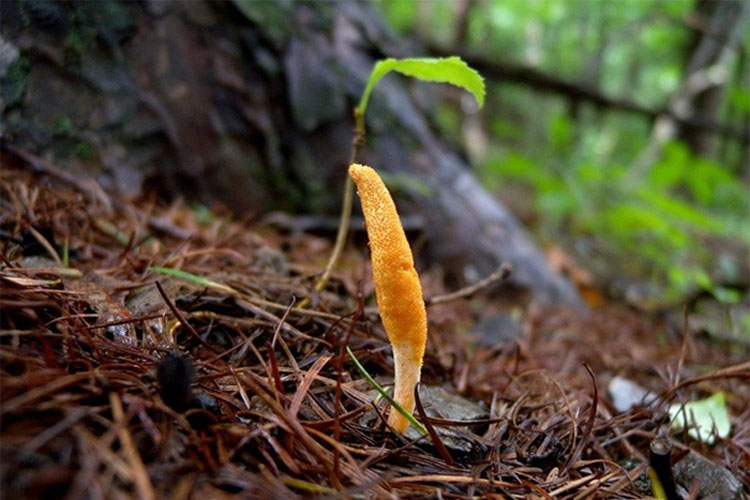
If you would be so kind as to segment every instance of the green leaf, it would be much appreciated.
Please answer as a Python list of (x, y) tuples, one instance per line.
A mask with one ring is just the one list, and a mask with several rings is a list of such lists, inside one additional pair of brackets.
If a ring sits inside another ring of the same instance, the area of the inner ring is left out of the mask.
[(646, 204), (646, 210), (651, 210), (656, 212), (660, 218), (666, 219), (666, 216), (671, 217), (675, 222), (687, 224), (695, 228), (713, 232), (721, 235), (725, 230), (724, 226), (719, 221), (690, 204), (668, 194), (648, 189), (640, 189), (637, 194)]
[(388, 393), (365, 369), (358, 360), (348, 345), (346, 349), (348, 355), (361, 375), (368, 381), (372, 387), (412, 424), (416, 427), (418, 431), (424, 435), (429, 434), (422, 423), (418, 421), (415, 417), (392, 398)]
[(669, 407), (668, 411), (673, 428), (677, 430), (690, 426), (688, 433), (692, 438), (712, 445), (716, 437), (725, 438), (729, 435), (731, 427), (729, 415), (725, 402), (725, 395), (721, 391), (708, 398), (683, 404), (674, 404)]
[(747, 90), (740, 87), (732, 87), (729, 91), (729, 95), (730, 103), (741, 111), (746, 113), (750, 112), (750, 91)]
[(455, 56), (444, 58), (419, 58), (397, 59), (389, 58), (378, 61), (375, 65), (371, 73), (366, 87), (359, 104), (356, 109), (357, 114), (364, 115), (371, 92), (380, 79), (393, 71), (425, 81), (449, 83), (470, 92), (476, 99), (479, 109), (484, 105), (485, 88), (483, 79), (478, 72), (467, 65), (461, 58)]
[(230, 287), (201, 276), (177, 269), (154, 266), (148, 268), (148, 270), (154, 272), (191, 282), (200, 286), (235, 295), (238, 293)]

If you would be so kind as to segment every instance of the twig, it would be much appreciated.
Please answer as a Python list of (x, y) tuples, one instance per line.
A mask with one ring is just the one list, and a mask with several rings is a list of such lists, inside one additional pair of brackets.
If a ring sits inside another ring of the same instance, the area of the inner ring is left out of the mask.
[(709, 380), (728, 378), (738, 378), (750, 380), (750, 361), (717, 370), (708, 374), (700, 375), (685, 380), (665, 391), (660, 397), (662, 400), (667, 401), (671, 400), (679, 389), (702, 382)]
[(452, 466), (454, 462), (452, 457), (440, 438), (437, 432), (430, 421), (423, 407), (419, 393), (420, 384), (419, 383), (414, 387), (415, 405), (419, 415), (432, 441), (441, 457), (448, 466)]
[(314, 364), (310, 367), (299, 384), (295, 393), (292, 398), (291, 402), (288, 407), (289, 416), (295, 419), (302, 406), (303, 401), (310, 387), (315, 379), (323, 368), (333, 356), (332, 354), (324, 354), (316, 360)]
[(290, 303), (286, 310), (278, 322), (277, 326), (272, 337), (272, 340), (270, 344), (270, 348), (274, 349), (278, 337), (280, 333), (281, 329), (294, 305), (296, 301), (296, 297), (292, 296)]
[[(636, 102), (602, 94), (592, 88), (539, 71), (534, 68), (490, 59), (480, 54), (460, 50), (458, 55), (472, 67), (481, 72), (486, 78), (497, 81), (515, 81), (537, 90), (562, 94), (573, 100), (589, 102), (597, 106), (641, 115), (653, 120), (662, 115), (681, 124), (733, 138), (747, 144), (750, 140), (748, 132), (731, 124), (678, 113), (670, 102), (659, 108), (650, 108)], [(445, 49), (433, 44), (428, 50), (436, 56), (456, 55), (454, 48), (449, 52)]]
[(512, 271), (512, 265), (508, 263), (503, 263), (495, 272), (478, 282), (453, 292), (447, 294), (426, 298), (424, 304), (428, 306), (445, 303), (451, 301), (470, 296), (479, 291), (507, 278)]

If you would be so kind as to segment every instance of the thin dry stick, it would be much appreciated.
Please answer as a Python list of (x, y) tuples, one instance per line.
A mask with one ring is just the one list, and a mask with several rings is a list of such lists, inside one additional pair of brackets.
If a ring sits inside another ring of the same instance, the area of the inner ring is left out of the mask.
[[(258, 306), (263, 306), (271, 309), (287, 311), (287, 306), (263, 299), (254, 297), (237, 292), (233, 295), (239, 296), (239, 304), (243, 301)], [(304, 300), (302, 301), (299, 306), (290, 310), (290, 313), (305, 316), (316, 317), (324, 319), (335, 320), (339, 319), (339, 315), (313, 310), (307, 310), (302, 308)], [(313, 337), (304, 336), (308, 341)], [(314, 341), (325, 343), (319, 339), (315, 339)]]
[(145, 467), (141, 458), (132, 440), (132, 438), (126, 426), (125, 416), (120, 398), (115, 392), (110, 392), (110, 401), (112, 412), (115, 422), (118, 426), (118, 438), (133, 472), (134, 481), (139, 498), (147, 500), (156, 500), (156, 495)]
[(710, 373), (690, 378), (685, 380), (665, 391), (660, 397), (665, 401), (671, 400), (677, 391), (687, 386), (710, 380), (728, 378), (737, 378), (750, 379), (750, 362), (745, 362), (725, 368), (720, 369)]
[(470, 296), (479, 291), (497, 282), (505, 280), (509, 276), (512, 271), (512, 266), (508, 263), (503, 263), (496, 271), (482, 280), (476, 283), (450, 293), (436, 296), (425, 299), (425, 305), (429, 306), (444, 303), (466, 297)]
[(279, 320), (276, 328), (273, 335), (271, 343), (271, 349), (275, 348), (275, 345), (281, 329), (294, 305), (296, 301), (296, 297), (292, 296), (291, 302), (286, 310), (282, 316)]
[(397, 477), (389, 480), (389, 482), (394, 484), (405, 483), (420, 483), (424, 482), (437, 483), (453, 483), (474, 484), (492, 486), (502, 488), (518, 488), (519, 484), (482, 478), (475, 478), (468, 476), (449, 474), (425, 474), (411, 476)]
[[(321, 277), (315, 287), (315, 291), (319, 292), (323, 290), (328, 282), (333, 269), (340, 257), (345, 244), (351, 219), (351, 215), (353, 199), (353, 184), (350, 178), (347, 176), (345, 183), (340, 220), (334, 247), (325, 269)], [(309, 298), (305, 299), (309, 302)]]
[(440, 437), (428, 418), (421, 401), (419, 391), (420, 384), (418, 383), (414, 388), (415, 405), (423, 424), (427, 430), (432, 441), (441, 457), (448, 466), (452, 466), (454, 462), (452, 457), (440, 438)]
[(32, 388), (12, 398), (5, 401), (0, 409), (0, 415), (6, 415), (17, 411), (25, 406), (65, 388), (70, 385), (77, 383), (90, 377), (96, 373), (93, 370), (64, 376), (54, 379), (43, 385)]

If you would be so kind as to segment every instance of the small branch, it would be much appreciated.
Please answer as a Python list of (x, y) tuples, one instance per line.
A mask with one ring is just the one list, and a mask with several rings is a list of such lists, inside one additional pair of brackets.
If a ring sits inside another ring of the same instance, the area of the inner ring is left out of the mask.
[[(564, 95), (573, 100), (587, 101), (597, 106), (642, 115), (653, 120), (665, 115), (681, 124), (716, 134), (733, 138), (745, 144), (750, 143), (750, 134), (747, 130), (736, 127), (730, 124), (691, 116), (680, 116), (667, 106), (663, 109), (651, 108), (625, 98), (614, 97), (603, 94), (597, 90), (575, 82), (566, 80), (554, 75), (546, 73), (535, 68), (502, 61), (491, 60), (486, 56), (459, 51), (458, 55), (471, 66), (482, 73), (486, 78), (498, 81), (509, 81), (524, 85), (537, 90)], [(429, 51), (436, 56), (454, 55), (454, 51), (449, 51), (434, 45), (429, 47)]]
[(660, 399), (666, 402), (670, 401), (675, 395), (677, 391), (685, 387), (709, 380), (736, 378), (750, 380), (750, 361), (724, 368), (705, 374), (696, 376), (685, 380), (673, 386), (660, 395)]
[(430, 297), (425, 299), (425, 305), (429, 306), (444, 303), (462, 298), (468, 297), (483, 289), (506, 279), (512, 271), (512, 266), (507, 263), (503, 263), (495, 272), (478, 282), (453, 292), (447, 294)]
[(289, 305), (280, 319), (274, 332), (271, 343), (271, 349), (274, 349), (278, 337), (280, 333), (281, 329), (283, 325), (290, 313), (296, 301), (296, 297), (293, 295)]

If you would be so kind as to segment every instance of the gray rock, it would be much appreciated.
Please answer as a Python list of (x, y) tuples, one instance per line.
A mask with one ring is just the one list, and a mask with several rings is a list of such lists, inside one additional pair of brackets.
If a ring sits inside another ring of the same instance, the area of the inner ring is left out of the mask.
[(3, 78), (12, 64), (19, 58), (19, 49), (12, 43), (1, 36), (0, 37), (0, 78)]
[(700, 481), (699, 498), (717, 500), (739, 500), (743, 498), (743, 485), (733, 474), (723, 467), (715, 464), (696, 452), (692, 451), (674, 465), (675, 480), (689, 490), (694, 481)]
[(340, 82), (335, 76), (335, 71), (322, 69), (327, 68), (335, 69), (336, 63), (329, 45), (325, 42), (323, 37), (312, 36), (305, 40), (293, 39), (290, 44), (285, 61), (285, 68), (288, 78), (288, 92), (292, 111), (295, 121), (303, 130), (308, 132), (314, 130), (322, 123), (339, 118), (346, 112), (346, 104)]
[[(484, 419), (488, 418), (488, 411), (474, 402), (441, 387), (420, 386), (420, 396), (422, 404), (428, 417), (460, 421), (468, 421)], [(444, 445), (451, 451), (471, 453), (473, 442), (469, 434), (471, 428), (460, 426), (452, 427), (434, 426)], [(376, 417), (374, 411), (365, 414), (361, 420), (362, 424), (369, 426), (375, 425)], [(423, 436), (414, 426), (410, 425), (405, 435), (407, 439), (414, 440)], [(374, 390), (367, 393), (374, 399), (379, 395)], [(426, 443), (430, 442), (429, 437), (425, 437)], [(414, 415), (418, 415), (415, 408)]]
[[(428, 417), (465, 421), (484, 419), (488, 418), (488, 411), (474, 402), (440, 387), (420, 386), (420, 396), (422, 404)], [(434, 426), (437, 432), (445, 446), (450, 450), (467, 453), (471, 452), (473, 442), (466, 427), (452, 427)], [(413, 425), (407, 429), (406, 438), (415, 439), (422, 435)]]
[(501, 313), (484, 316), (480, 319), (472, 329), (472, 333), (476, 334), (476, 340), (480, 345), (491, 347), (500, 344), (508, 344), (520, 338), (521, 334), (521, 325), (517, 314)]
[(608, 394), (614, 406), (618, 412), (624, 412), (635, 406), (647, 404), (649, 396), (653, 396), (653, 394), (637, 384), (629, 380), (622, 377), (617, 376), (612, 378), (607, 388)]

